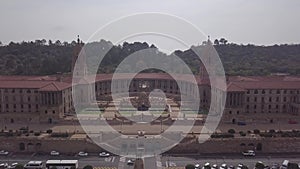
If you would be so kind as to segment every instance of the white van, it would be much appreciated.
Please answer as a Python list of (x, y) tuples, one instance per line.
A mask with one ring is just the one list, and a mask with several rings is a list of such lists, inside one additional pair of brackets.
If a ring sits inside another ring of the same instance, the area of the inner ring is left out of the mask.
[(44, 166), (42, 161), (29, 161), (28, 163), (24, 165), (24, 169), (43, 169), (43, 165)]
[(280, 169), (287, 169), (288, 168), (289, 160), (284, 160), (281, 166), (280, 165)]

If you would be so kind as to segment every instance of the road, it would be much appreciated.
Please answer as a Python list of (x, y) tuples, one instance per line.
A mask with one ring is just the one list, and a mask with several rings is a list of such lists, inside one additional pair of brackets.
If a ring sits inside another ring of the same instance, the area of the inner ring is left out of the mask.
[(224, 163), (228, 165), (229, 166), (231, 165), (236, 167), (239, 163), (241, 163), (248, 166), (249, 168), (250, 169), (254, 167), (256, 163), (256, 162), (261, 161), (266, 165), (272, 166), (275, 162), (276, 163), (280, 165), (283, 161), (287, 159), (291, 162), (298, 163), (300, 163), (300, 156), (296, 157), (284, 157), (284, 155), (281, 157), (260, 156), (258, 157), (242, 157), (244, 156), (236, 157), (238, 156), (230, 157), (222, 157), (218, 156), (214, 157), (192, 158), (182, 157), (178, 157), (166, 156), (162, 157), (162, 162), (163, 166), (168, 167), (183, 167), (187, 164), (200, 164), (202, 167), (208, 161), (211, 165), (216, 164), (219, 166)]
[[(290, 162), (300, 163), (300, 156), (291, 156), (284, 155), (270, 156), (266, 155), (262, 155), (254, 157), (246, 157), (234, 155), (233, 156), (229, 156), (215, 155), (199, 157), (200, 156), (186, 157), (164, 156), (161, 158), (147, 158), (144, 163), (146, 168), (155, 169), (154, 165), (159, 165), (165, 167), (183, 167), (187, 164), (200, 164), (202, 167), (208, 161), (211, 165), (216, 164), (219, 166), (225, 162), (229, 167), (231, 165), (236, 166), (240, 163), (247, 165), (250, 169), (254, 167), (255, 163), (258, 161), (262, 161), (267, 165), (271, 166), (275, 163), (280, 164), (286, 159), (290, 160)], [(10, 164), (16, 162), (23, 164), (27, 163), (28, 161), (35, 160), (45, 161), (49, 159), (75, 159), (79, 160), (79, 168), (82, 168), (86, 165), (91, 165), (94, 167), (107, 167), (123, 169), (133, 169), (133, 166), (127, 165), (129, 158), (114, 156), (109, 157), (105, 158), (98, 157), (96, 154), (92, 156), (87, 157), (65, 156), (64, 155), (55, 157), (47, 155), (43, 155), (17, 154), (19, 155), (0, 156), (0, 163), (8, 163)]]
[(91, 165), (94, 167), (117, 167), (119, 163), (119, 157), (117, 156), (105, 157), (107, 158), (94, 156), (86, 157), (68, 156), (62, 155), (54, 157), (53, 156), (45, 155), (31, 155), (25, 154), (23, 155), (13, 155), (5, 157), (6, 156), (1, 156), (0, 159), (0, 163), (6, 163), (11, 164), (15, 162), (19, 163), (20, 164), (25, 164), (29, 161), (42, 161), (44, 162), (48, 160), (69, 160), (71, 159), (78, 160), (79, 164), (79, 168), (82, 168), (87, 165)]

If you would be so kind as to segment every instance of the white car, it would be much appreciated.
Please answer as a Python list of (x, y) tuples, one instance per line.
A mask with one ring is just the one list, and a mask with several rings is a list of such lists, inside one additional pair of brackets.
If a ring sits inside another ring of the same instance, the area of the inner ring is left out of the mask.
[(9, 166), (7, 167), (10, 169), (15, 169), (18, 164), (19, 163), (13, 163)]
[(83, 157), (85, 157), (89, 155), (87, 154), (89, 153), (85, 152), (82, 151), (78, 153), (78, 156)]
[(8, 163), (1, 163), (0, 166), (0, 168), (8, 168)]
[(242, 169), (243, 168), (243, 164), (239, 163), (236, 169)]
[(103, 152), (99, 153), (99, 156), (102, 157), (109, 157), (110, 155), (110, 154), (106, 152)]
[(127, 165), (134, 165), (135, 159), (130, 159), (127, 161)]
[(8, 151), (2, 150), (0, 151), (0, 155), (8, 155), (10, 153)]
[(227, 167), (228, 169), (227, 164), (226, 165), (225, 163), (221, 165), (219, 169), (227, 169)]
[(213, 164), (211, 168), (212, 169), (218, 169), (218, 165), (217, 164)]
[(202, 168), (203, 169), (210, 169), (211, 168), (210, 163), (207, 162), (207, 164), (206, 162)]
[(195, 169), (200, 169), (200, 164), (195, 164)]
[(245, 156), (255, 156), (255, 152), (252, 150), (248, 150), (241, 153)]
[(52, 156), (59, 156), (61, 154), (57, 151), (51, 151), (50, 154)]

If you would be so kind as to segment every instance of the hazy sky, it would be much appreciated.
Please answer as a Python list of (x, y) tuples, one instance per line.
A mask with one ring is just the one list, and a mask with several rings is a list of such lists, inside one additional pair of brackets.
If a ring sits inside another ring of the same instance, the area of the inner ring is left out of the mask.
[(98, 0), (81, 0), (15, 0), (0, 0), (0, 16), (1, 22), (0, 41), (7, 44), (11, 41), (26, 41), (45, 38), (46, 39), (69, 41), (76, 39), (77, 33), (85, 41), (100, 27), (111, 21), (126, 15), (142, 12), (160, 12), (167, 13), (181, 17), (192, 23), (202, 30), (206, 35), (210, 35), (212, 39), (224, 37), (231, 42), (249, 44), (247, 43), (270, 45), (270, 44), (295, 43), (300, 43), (300, 0), (149, 0), (145, 1), (139, 0), (108, 0), (104, 1)]

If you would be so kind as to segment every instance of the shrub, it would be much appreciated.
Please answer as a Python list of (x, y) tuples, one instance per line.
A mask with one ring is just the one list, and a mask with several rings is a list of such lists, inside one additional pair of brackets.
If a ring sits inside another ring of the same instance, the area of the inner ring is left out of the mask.
[(17, 164), (15, 167), (15, 169), (24, 169), (24, 166), (20, 164)]
[(273, 129), (270, 129), (269, 132), (270, 133), (274, 133), (277, 132)]
[(229, 128), (228, 133), (233, 134), (235, 134), (235, 130), (234, 129), (230, 129)]
[(35, 131), (34, 136), (40, 136), (41, 133), (40, 132), (36, 132)]
[(276, 136), (272, 133), (260, 133), (259, 135), (262, 137), (274, 137)]
[(52, 129), (48, 129), (46, 132), (49, 134), (51, 134), (53, 132)]
[(239, 132), (240, 136), (244, 136), (242, 137), (247, 136), (245, 135), (247, 134), (242, 131)]
[(260, 132), (260, 130), (256, 129), (255, 128), (253, 132), (255, 133), (253, 134), (259, 134)]
[(234, 135), (229, 133), (219, 134), (215, 133), (211, 135), (211, 138), (233, 138), (234, 136)]
[(195, 169), (195, 165), (191, 164), (187, 164), (185, 167), (185, 169)]
[(67, 137), (70, 135), (67, 133), (51, 133), (51, 137)]
[(82, 168), (84, 169), (93, 169), (93, 166), (89, 165), (87, 165)]

